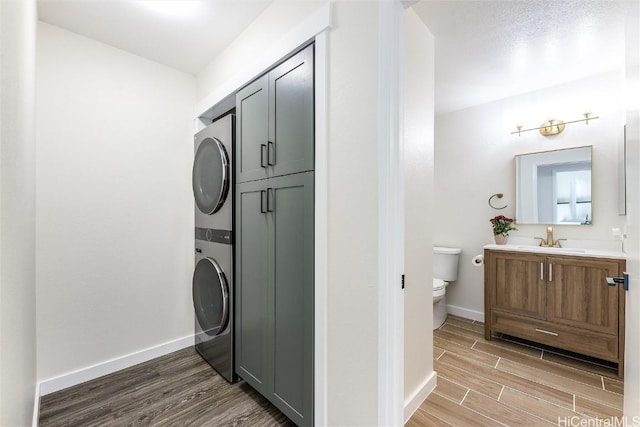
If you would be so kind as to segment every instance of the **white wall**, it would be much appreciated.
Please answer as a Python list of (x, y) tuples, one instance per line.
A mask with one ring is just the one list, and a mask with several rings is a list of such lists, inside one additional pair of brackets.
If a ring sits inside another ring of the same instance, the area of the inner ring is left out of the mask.
[(36, 384), (35, 273), (35, 193), (34, 130), (34, 78), (36, 7), (34, 0), (2, 0), (0, 6), (0, 243), (0, 426), (31, 425)]
[(378, 286), (383, 286), (378, 279), (378, 159), (377, 155), (378, 123), (378, 56), (378, 5), (374, 2), (334, 2), (334, 21), (329, 37), (329, 109), (329, 129), (328, 166), (329, 170), (328, 291), (328, 394), (329, 424), (334, 425), (377, 425), (377, 362)]
[[(266, 70), (272, 63), (271, 53), (283, 40), (292, 38), (290, 32), (304, 19), (315, 12), (322, 6), (327, 4), (329, 0), (307, 0), (303, 1), (281, 0), (275, 0), (263, 13), (254, 20), (248, 28), (244, 31), (197, 75), (197, 97), (199, 101), (219, 93), (224, 96), (243, 85), (260, 74), (247, 73), (247, 70), (260, 69), (259, 73)], [(221, 99), (213, 99), (212, 104)]]
[(190, 178), (193, 149), (193, 108), (195, 101), (195, 78), (186, 74), (44, 23), (38, 23), (36, 99), (37, 165), (37, 227), (38, 377), (44, 380), (193, 334), (193, 312), (191, 298), (191, 277), (193, 269), (193, 207)]
[(406, 405), (419, 404), (431, 390), (433, 370), (432, 297), (432, 247), (434, 226), (428, 219), (433, 217), (434, 181), (434, 37), (411, 8), (405, 11), (404, 62), (404, 162), (405, 184), (405, 323), (404, 393)]
[[(624, 116), (623, 111), (622, 73), (613, 72), (451, 113), (436, 116), (435, 130), (435, 191), (436, 211), (435, 244), (462, 248), (458, 280), (447, 288), (447, 302), (451, 309), (460, 308), (467, 310), (466, 315), (480, 317), (483, 312), (483, 269), (472, 266), (470, 258), (482, 252), (482, 246), (493, 241), (489, 219), (498, 214), (514, 217), (515, 213), (515, 178), (514, 155), (518, 154), (587, 145), (593, 145), (593, 226), (554, 226), (554, 238), (612, 241), (611, 227), (621, 227), (622, 219), (618, 215), (618, 149), (623, 133)], [(589, 110), (600, 119), (584, 123), (568, 124), (562, 134), (552, 137), (544, 137), (536, 131), (524, 133), (520, 136), (510, 134), (519, 123), (526, 128), (538, 126), (550, 117), (568, 121), (582, 118), (582, 113)], [(513, 236), (545, 236), (545, 225), (517, 225), (519, 230), (509, 234)], [(498, 203), (509, 205), (505, 210), (494, 210), (488, 206), (487, 199), (494, 193), (506, 194)]]

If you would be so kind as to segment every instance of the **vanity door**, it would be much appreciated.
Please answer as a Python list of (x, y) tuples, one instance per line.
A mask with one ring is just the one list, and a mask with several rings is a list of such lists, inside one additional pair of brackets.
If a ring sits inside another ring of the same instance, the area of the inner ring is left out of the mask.
[(487, 283), (492, 283), (490, 299), (492, 309), (544, 320), (545, 316), (545, 301), (546, 297), (545, 280), (545, 256), (526, 253), (491, 251), (489, 255), (488, 273), (490, 277)]
[(613, 335), (617, 335), (619, 326), (619, 313), (624, 308), (620, 306), (621, 286), (609, 287), (606, 282), (606, 277), (617, 277), (622, 275), (622, 268), (619, 260), (592, 258), (550, 256), (546, 258), (548, 263), (547, 306), (547, 320), (559, 324), (577, 327), (595, 332)]

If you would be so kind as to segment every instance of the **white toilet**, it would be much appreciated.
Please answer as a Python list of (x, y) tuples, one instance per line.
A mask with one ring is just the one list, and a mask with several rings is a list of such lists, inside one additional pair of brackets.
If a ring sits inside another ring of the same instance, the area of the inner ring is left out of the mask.
[(445, 321), (447, 316), (446, 295), (446, 288), (450, 282), (457, 280), (458, 272), (458, 266), (461, 249), (457, 248), (439, 247), (433, 247), (433, 330), (439, 328)]

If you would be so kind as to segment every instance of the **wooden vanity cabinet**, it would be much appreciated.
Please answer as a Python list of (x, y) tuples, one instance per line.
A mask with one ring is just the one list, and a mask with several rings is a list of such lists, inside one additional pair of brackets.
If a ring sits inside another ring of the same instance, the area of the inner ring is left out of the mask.
[(617, 363), (620, 377), (623, 373), (625, 294), (621, 286), (609, 287), (606, 282), (606, 277), (622, 276), (625, 266), (625, 260), (567, 255), (553, 255), (485, 249), (485, 338), (490, 341), (493, 334), (502, 333)]

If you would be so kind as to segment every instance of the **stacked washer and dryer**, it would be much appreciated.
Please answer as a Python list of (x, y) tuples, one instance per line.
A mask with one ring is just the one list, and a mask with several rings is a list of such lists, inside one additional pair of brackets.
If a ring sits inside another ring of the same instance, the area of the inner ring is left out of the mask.
[(195, 152), (192, 175), (192, 182), (195, 201), (195, 268), (193, 276), (193, 300), (195, 312), (195, 347), (199, 354), (219, 373), (230, 382), (235, 381), (234, 356), (233, 312), (234, 302), (233, 259), (234, 255), (233, 238), (234, 207), (233, 198), (233, 149), (235, 141), (235, 114), (228, 114), (216, 120), (210, 125), (195, 135)]

